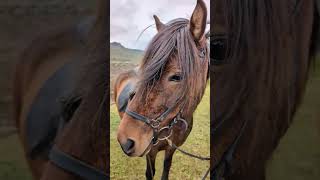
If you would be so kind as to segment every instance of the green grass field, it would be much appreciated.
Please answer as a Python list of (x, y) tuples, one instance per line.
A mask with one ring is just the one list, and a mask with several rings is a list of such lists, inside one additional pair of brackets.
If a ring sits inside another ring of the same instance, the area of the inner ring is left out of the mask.
[(23, 151), (19, 141), (17, 135), (13, 135), (5, 138), (0, 138), (0, 180), (32, 180), (32, 177), (26, 164), (26, 162), (23, 156)]
[[(126, 156), (121, 149), (116, 138), (116, 133), (120, 120), (115, 105), (111, 106), (110, 119), (111, 134), (110, 137), (111, 170), (111, 179), (145, 179), (145, 173), (146, 163), (144, 157), (132, 158)], [(209, 85), (208, 87), (202, 101), (194, 114), (194, 122), (192, 131), (187, 140), (181, 148), (188, 151), (204, 156), (209, 156), (210, 152), (210, 102)], [(174, 154), (172, 166), (170, 173), (170, 179), (200, 179), (209, 166), (209, 162), (194, 159), (180, 153), (179, 151)], [(164, 152), (160, 152), (156, 161), (156, 172), (155, 179), (160, 179), (162, 171), (163, 161), (163, 156)]]

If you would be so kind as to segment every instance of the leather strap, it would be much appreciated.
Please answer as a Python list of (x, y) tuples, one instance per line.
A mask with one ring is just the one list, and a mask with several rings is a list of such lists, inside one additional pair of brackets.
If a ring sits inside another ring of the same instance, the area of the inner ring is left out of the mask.
[(85, 179), (92, 180), (90, 179), (99, 180), (103, 180), (110, 179), (110, 176), (104, 172), (96, 168), (77, 159), (61, 151), (55, 147), (50, 151), (49, 158), (51, 162), (60, 168), (65, 170), (78, 176), (84, 179)]
[(150, 122), (149, 118), (146, 117), (135, 112), (131, 111), (127, 109), (125, 111), (128, 115), (137, 120), (141, 121), (145, 123), (150, 124)]
[(244, 131), (247, 125), (248, 121), (248, 119), (246, 119), (243, 123), (239, 131), (238, 135), (234, 140), (227, 150), (223, 155), (221, 159), (212, 169), (213, 173), (211, 174), (214, 179), (219, 180), (219, 177), (226, 177), (234, 172), (231, 171), (233, 171), (231, 163), (236, 148), (238, 144), (240, 139), (244, 133)]

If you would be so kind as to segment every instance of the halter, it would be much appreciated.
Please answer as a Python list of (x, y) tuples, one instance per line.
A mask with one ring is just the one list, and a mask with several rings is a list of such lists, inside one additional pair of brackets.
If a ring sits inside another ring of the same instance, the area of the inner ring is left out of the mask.
[[(175, 124), (177, 124), (178, 121), (182, 121), (186, 126), (185, 131), (188, 129), (188, 125), (187, 121), (183, 118), (182, 117), (182, 111), (185, 105), (186, 100), (183, 104), (183, 105), (179, 111), (176, 115), (169, 123), (167, 126), (160, 128), (160, 126), (163, 121), (174, 109), (178, 104), (179, 106), (179, 102), (182, 98), (182, 96), (181, 95), (178, 99), (177, 97), (176, 103), (172, 106), (170, 108), (166, 108), (166, 110), (156, 118), (155, 119), (149, 118), (136, 112), (132, 111), (127, 108), (125, 111), (128, 115), (132, 117), (133, 119), (138, 120), (143, 122), (152, 128), (153, 132), (153, 134), (152, 141), (153, 145), (157, 145), (159, 141), (161, 141), (170, 138), (172, 134), (172, 129)], [(163, 130), (169, 130), (170, 132), (167, 136), (163, 138), (159, 138), (159, 133), (160, 135)]]
[(61, 151), (56, 147), (52, 147), (54, 148), (50, 151), (49, 157), (50, 161), (51, 162), (58, 167), (68, 172), (78, 176), (84, 179), (90, 179), (103, 180), (110, 179), (110, 176), (104, 172), (86, 163), (67, 154)]

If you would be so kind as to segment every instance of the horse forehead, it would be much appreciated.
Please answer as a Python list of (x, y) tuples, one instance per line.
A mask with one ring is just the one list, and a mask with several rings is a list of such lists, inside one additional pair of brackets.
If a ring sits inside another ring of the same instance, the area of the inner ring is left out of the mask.
[(171, 70), (180, 70), (181, 68), (181, 67), (178, 60), (177, 61), (177, 57), (174, 57), (170, 58), (170, 59), (166, 65), (166, 69), (170, 71)]

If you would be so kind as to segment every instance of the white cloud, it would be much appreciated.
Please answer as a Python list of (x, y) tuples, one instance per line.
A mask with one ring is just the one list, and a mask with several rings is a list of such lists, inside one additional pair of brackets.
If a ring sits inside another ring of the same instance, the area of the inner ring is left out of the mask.
[[(153, 36), (156, 34), (156, 30), (154, 26), (146, 30), (138, 41), (136, 41), (140, 33), (148, 26), (155, 23), (154, 22), (152, 15), (155, 14), (164, 22), (167, 22), (173, 19), (178, 18), (190, 18), (191, 15), (196, 4), (196, 0), (111, 0), (110, 3), (111, 7), (110, 8), (111, 12), (110, 17), (110, 41), (116, 41), (121, 43), (125, 46), (129, 48), (144, 49)], [(207, 6), (208, 12), (208, 17), (210, 13), (210, 0), (205, 0)]]

